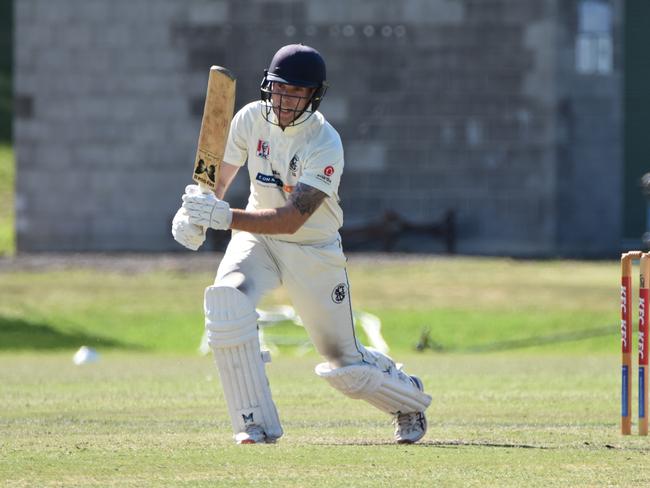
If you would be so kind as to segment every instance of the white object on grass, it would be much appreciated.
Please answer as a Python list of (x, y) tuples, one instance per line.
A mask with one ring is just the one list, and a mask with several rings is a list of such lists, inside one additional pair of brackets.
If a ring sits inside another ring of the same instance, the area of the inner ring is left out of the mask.
[(73, 361), (75, 365), (79, 365), (97, 362), (99, 359), (99, 353), (94, 349), (90, 348), (86, 346), (82, 346), (73, 356)]

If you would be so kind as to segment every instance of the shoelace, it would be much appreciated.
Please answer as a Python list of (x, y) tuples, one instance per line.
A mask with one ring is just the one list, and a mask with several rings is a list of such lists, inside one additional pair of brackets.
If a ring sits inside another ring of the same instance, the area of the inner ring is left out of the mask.
[(417, 413), (408, 413), (406, 414), (398, 414), (394, 420), (394, 424), (398, 426), (401, 431), (405, 431), (412, 430), (416, 424), (418, 416)]

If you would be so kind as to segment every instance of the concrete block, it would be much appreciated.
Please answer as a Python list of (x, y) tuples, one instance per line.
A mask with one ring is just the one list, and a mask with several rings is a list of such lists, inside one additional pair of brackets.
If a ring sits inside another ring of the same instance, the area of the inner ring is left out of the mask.
[[(121, 50), (123, 54), (131, 48), (140, 45), (135, 41), (138, 36), (138, 31), (142, 31), (142, 26), (138, 26), (136, 22), (126, 20), (122, 22), (109, 23), (95, 27), (95, 34), (97, 45), (103, 49), (114, 49)], [(144, 29), (148, 36), (150, 29)], [(156, 26), (151, 28), (155, 30)]]
[(36, 49), (55, 49), (58, 42), (58, 31), (55, 25), (36, 22), (29, 24), (16, 24), (15, 29), (15, 34), (16, 38), (22, 41), (14, 43), (16, 55), (20, 55), (23, 49), (28, 51)]
[(36, 141), (46, 140), (48, 135), (48, 129), (46, 124), (37, 119), (22, 120), (20, 119), (14, 119), (13, 126), (13, 139), (16, 147), (25, 148), (25, 150), (32, 149)]
[[(160, 16), (157, 12), (168, 4), (167, 0), (118, 0), (107, 4), (110, 8), (109, 12), (105, 18), (107, 22), (114, 23), (128, 22), (129, 20), (135, 22), (141, 22), (143, 26), (149, 23), (156, 23), (153, 19), (159, 20)], [(95, 0), (101, 3), (108, 3), (101, 0)]]
[(18, 26), (31, 25), (36, 22), (36, 7), (38, 0), (22, 0), (13, 2), (14, 16), (14, 29), (17, 31)]
[(210, 0), (197, 0), (190, 3), (188, 7), (188, 21), (190, 24), (197, 25), (207, 24), (209, 26), (215, 24), (220, 24), (228, 21), (230, 14), (230, 6), (228, 1), (224, 0), (220, 1)]
[(68, 21), (57, 33), (57, 44), (59, 49), (78, 49), (82, 46), (88, 48), (95, 44), (95, 40), (97, 36), (97, 27), (88, 23), (76, 22)]
[(346, 171), (355, 171), (372, 172), (383, 171), (386, 167), (387, 163), (386, 158), (386, 148), (384, 144), (376, 141), (349, 141), (345, 147), (345, 151)]
[(349, 116), (347, 99), (340, 97), (328, 97), (327, 94), (319, 109), (332, 124), (347, 122)]
[(64, 3), (45, 0), (40, 0), (35, 3), (35, 16), (36, 22), (51, 25), (58, 24), (59, 28), (71, 20), (73, 10), (69, 4)]
[(153, 50), (147, 58), (148, 63), (144, 65), (161, 73), (169, 73), (176, 72), (185, 68), (185, 61), (186, 59), (184, 53), (162, 48), (164, 49)]
[(68, 145), (58, 142), (59, 143), (38, 144), (36, 147), (34, 166), (41, 168), (42, 174), (45, 178), (53, 172), (59, 172), (63, 170), (73, 170), (77, 169), (72, 164), (72, 148)]
[[(188, 17), (188, 7), (186, 2), (179, 2), (175, 0), (147, 0), (147, 11), (144, 18), (150, 18), (152, 22), (157, 24), (164, 23), (168, 23), (175, 20), (180, 20), (187, 21)], [(192, 0), (194, 3), (196, 0)]]
[(116, 149), (110, 144), (95, 141), (87, 143), (80, 143), (75, 146), (72, 151), (72, 156), (75, 163), (87, 173), (91, 174), (94, 168), (101, 168), (110, 167), (115, 163), (116, 157), (114, 153)]
[[(126, 144), (116, 146), (111, 146), (110, 154), (111, 164), (109, 167), (116, 170), (120, 168), (127, 173), (130, 169), (138, 169), (147, 168), (148, 171), (154, 171), (157, 161), (153, 159), (136, 143)], [(135, 135), (135, 140), (137, 140), (137, 131)]]
[(465, 3), (457, 0), (420, 0), (418, 1), (410, 1), (404, 2), (404, 9), (402, 21), (407, 22), (433, 24), (459, 24), (465, 20), (466, 16), (466, 11)]
[[(99, 27), (108, 23), (112, 23), (113, 19), (112, 13), (123, 4), (127, 4), (130, 2), (123, 0), (115, 0), (111, 1), (99, 0), (67, 0), (67, 4), (63, 9), (69, 12), (69, 19), (75, 22), (80, 22)], [(58, 1), (49, 3), (56, 4), (61, 3)]]

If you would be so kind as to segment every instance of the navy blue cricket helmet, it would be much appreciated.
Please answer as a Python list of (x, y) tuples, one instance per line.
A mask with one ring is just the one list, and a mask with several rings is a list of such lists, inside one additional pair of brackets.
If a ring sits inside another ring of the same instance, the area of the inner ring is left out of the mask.
[[(291, 44), (283, 47), (278, 50), (272, 59), (268, 69), (264, 70), (264, 74), (261, 84), (261, 98), (263, 102), (270, 101), (272, 92), (272, 83), (276, 82), (302, 87), (315, 88), (304, 111), (296, 115), (296, 119), (305, 112), (312, 113), (317, 110), (324, 96), (328, 86), (326, 79), (326, 64), (320, 53), (314, 48), (301, 44)], [(271, 112), (269, 108), (267, 115)]]

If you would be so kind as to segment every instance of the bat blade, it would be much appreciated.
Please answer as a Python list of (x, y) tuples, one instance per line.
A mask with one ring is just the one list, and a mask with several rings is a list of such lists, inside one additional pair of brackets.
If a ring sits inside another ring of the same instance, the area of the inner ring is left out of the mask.
[(229, 130), (234, 110), (236, 83), (236, 78), (228, 69), (218, 66), (211, 66), (206, 96), (193, 173), (193, 180), (198, 183), (203, 192), (215, 191), (219, 177)]

